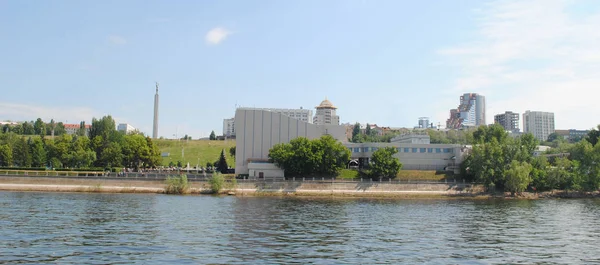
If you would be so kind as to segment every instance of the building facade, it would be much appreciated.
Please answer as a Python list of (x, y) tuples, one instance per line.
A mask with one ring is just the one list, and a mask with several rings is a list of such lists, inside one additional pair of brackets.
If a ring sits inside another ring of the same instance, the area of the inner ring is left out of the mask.
[(476, 93), (464, 93), (460, 98), (460, 103), (457, 109), (450, 109), (450, 118), (446, 122), (446, 128), (451, 129), (461, 129), (467, 127), (477, 127), (481, 125), (486, 125), (486, 104), (484, 96)]
[(555, 132), (555, 128), (554, 113), (550, 112), (535, 111), (531, 111), (527, 110), (523, 115), (523, 129), (525, 133), (530, 133), (536, 138), (540, 141), (546, 141), (549, 135)]
[(506, 112), (502, 114), (498, 114), (494, 116), (494, 123), (499, 124), (507, 131), (514, 132), (519, 132), (520, 130), (519, 126), (520, 120), (519, 114), (511, 111), (506, 111)]
[(125, 123), (120, 123), (122, 124), (118, 124), (117, 129), (117, 131), (124, 132), (122, 133), (128, 134), (136, 130), (136, 128), (135, 128), (129, 124)]
[(388, 143), (348, 143), (344, 145), (351, 151), (351, 158), (358, 162), (360, 168), (369, 164), (372, 154), (380, 148), (391, 147), (396, 148), (398, 152), (393, 156), (398, 158), (403, 165), (402, 170), (428, 170), (451, 171), (457, 174), (460, 173), (460, 165), (469, 151), (471, 147), (454, 144), (419, 144), (396, 142)]
[[(66, 134), (73, 135), (77, 134), (77, 133), (81, 127), (81, 125), (79, 124), (64, 124), (64, 129), (65, 127)], [(89, 132), (91, 128), (91, 125), (85, 125), (85, 135), (89, 135)]]
[(235, 137), (235, 125), (234, 127), (235, 122), (235, 118), (232, 118), (228, 119), (224, 119), (223, 122), (223, 136), (226, 137)]
[(293, 118), (278, 112), (269, 111), (265, 109), (245, 108), (238, 108), (235, 115), (236, 149), (236, 165), (235, 170), (236, 174), (249, 174), (249, 163), (258, 163), (268, 161), (269, 150), (275, 145), (281, 143), (288, 143), (293, 139), (300, 137), (304, 137), (310, 139), (317, 139), (324, 135), (330, 135), (339, 141), (345, 143), (347, 142), (345, 126), (328, 124), (322, 125), (313, 124)]
[(322, 101), (320, 105), (316, 107), (316, 113), (313, 119), (313, 123), (317, 125), (324, 125), (328, 124), (333, 125), (339, 125), (339, 116), (336, 115), (337, 106), (336, 108), (329, 100), (326, 99)]

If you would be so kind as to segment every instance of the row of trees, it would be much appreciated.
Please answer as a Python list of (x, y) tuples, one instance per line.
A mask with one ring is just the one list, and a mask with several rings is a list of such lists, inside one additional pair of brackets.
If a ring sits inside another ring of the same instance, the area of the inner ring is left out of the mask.
[(516, 138), (511, 138), (500, 125), (480, 126), (473, 134), (474, 147), (461, 166), (463, 175), (468, 180), (473, 180), (485, 183), (489, 188), (498, 188), (513, 192), (521, 192), (528, 188), (534, 189), (539, 191), (557, 189), (596, 190), (600, 188), (600, 145), (591, 143), (597, 141), (597, 130), (592, 130), (587, 138), (577, 143), (563, 145), (550, 151), (546, 155), (538, 156), (532, 156), (539, 142), (529, 133)]
[(38, 135), (45, 136), (52, 135), (53, 131), (55, 136), (60, 136), (66, 134), (66, 130), (63, 123), (61, 122), (56, 123), (53, 119), (49, 123), (45, 123), (40, 117), (36, 121), (24, 122), (20, 124), (15, 125), (11, 125), (5, 124), (2, 128), (1, 133), (7, 133), (12, 132), (19, 135)]
[(89, 135), (63, 135), (54, 139), (50, 139), (43, 137), (31, 137), (21, 136), (12, 132), (0, 134), (0, 166), (33, 167), (76, 168), (101, 167), (106, 168), (110, 167), (149, 168), (158, 166), (162, 162), (159, 149), (151, 139), (141, 134), (125, 134), (116, 130), (114, 121), (111, 116), (106, 116), (99, 120), (93, 119)]

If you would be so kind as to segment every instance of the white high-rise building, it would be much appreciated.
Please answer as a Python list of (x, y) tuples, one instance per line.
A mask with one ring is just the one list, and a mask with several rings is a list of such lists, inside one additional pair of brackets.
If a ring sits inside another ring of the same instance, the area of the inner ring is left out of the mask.
[(555, 128), (554, 113), (550, 112), (535, 111), (531, 111), (527, 110), (523, 115), (523, 129), (525, 133), (531, 133), (536, 138), (540, 141), (546, 141), (549, 135), (555, 132)]
[(316, 107), (316, 114), (313, 119), (313, 123), (317, 125), (324, 125), (326, 124), (339, 125), (339, 116), (336, 115), (337, 106), (336, 108), (329, 100), (326, 99), (322, 101), (320, 105)]
[(223, 122), (223, 136), (226, 137), (231, 137), (235, 136), (235, 130), (234, 126), (235, 118), (232, 118), (228, 119), (224, 119)]

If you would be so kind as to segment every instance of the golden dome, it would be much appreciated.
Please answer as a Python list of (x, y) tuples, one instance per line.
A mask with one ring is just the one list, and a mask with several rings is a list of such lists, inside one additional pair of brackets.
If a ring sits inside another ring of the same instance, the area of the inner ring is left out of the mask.
[(337, 109), (327, 98), (321, 102), (319, 106), (316, 107), (317, 109), (322, 108), (326, 108)]

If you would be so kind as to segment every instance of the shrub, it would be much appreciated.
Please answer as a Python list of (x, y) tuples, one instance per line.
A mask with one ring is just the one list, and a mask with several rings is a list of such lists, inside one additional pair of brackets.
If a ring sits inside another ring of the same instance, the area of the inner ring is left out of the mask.
[(169, 176), (165, 181), (166, 184), (165, 193), (170, 194), (185, 194), (189, 192), (190, 187), (188, 182), (187, 175), (183, 174), (179, 176)]
[(224, 176), (220, 173), (213, 173), (209, 181), (210, 187), (212, 192), (216, 194), (217, 194), (220, 192), (224, 185)]

